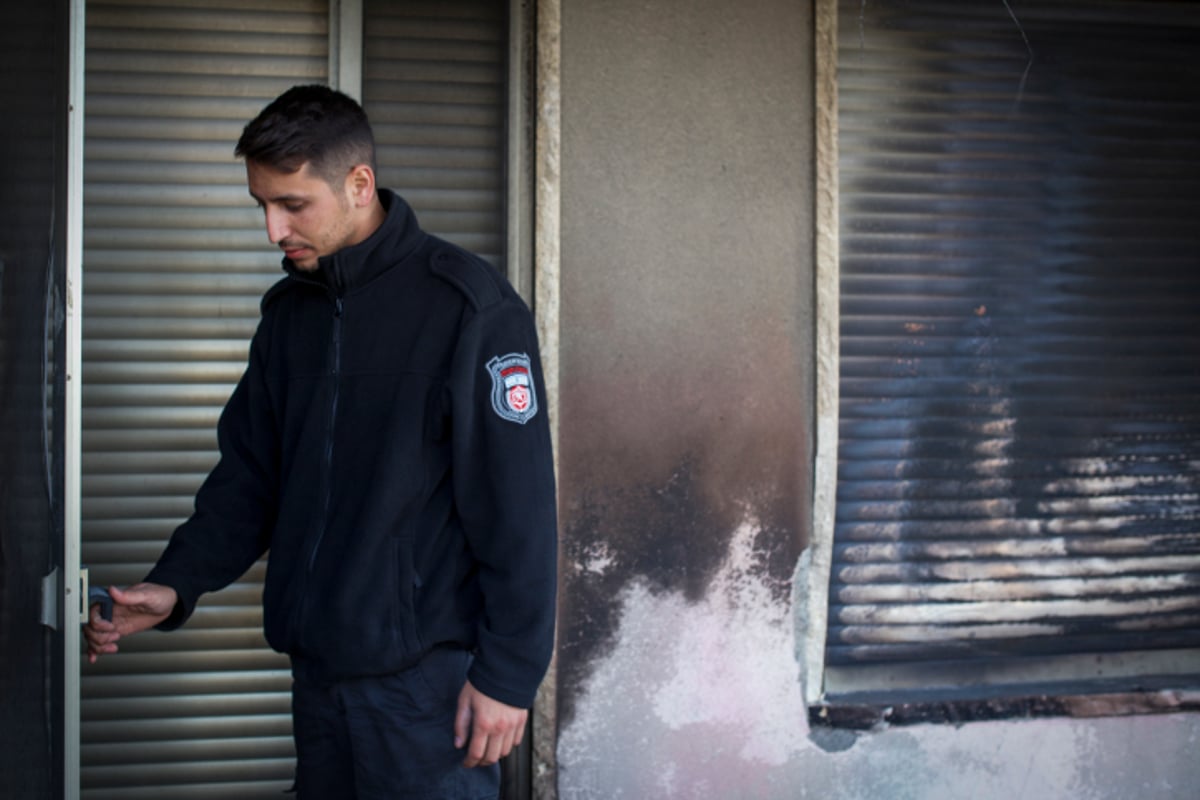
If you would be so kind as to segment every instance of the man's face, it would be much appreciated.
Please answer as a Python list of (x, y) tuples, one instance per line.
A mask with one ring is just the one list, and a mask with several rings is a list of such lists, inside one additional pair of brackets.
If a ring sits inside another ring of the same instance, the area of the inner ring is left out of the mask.
[(246, 161), (248, 191), (264, 211), (268, 238), (302, 271), (312, 271), (317, 268), (319, 257), (326, 256), (358, 241), (357, 219), (348, 180), (336, 189), (323, 179), (312, 173), (307, 163), (295, 173), (284, 172), (269, 166)]

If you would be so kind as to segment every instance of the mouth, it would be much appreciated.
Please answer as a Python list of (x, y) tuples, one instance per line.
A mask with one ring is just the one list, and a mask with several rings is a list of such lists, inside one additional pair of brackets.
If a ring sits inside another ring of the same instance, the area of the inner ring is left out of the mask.
[(305, 246), (281, 245), (281, 249), (286, 257), (293, 261), (297, 261), (301, 259), (312, 252), (311, 248)]

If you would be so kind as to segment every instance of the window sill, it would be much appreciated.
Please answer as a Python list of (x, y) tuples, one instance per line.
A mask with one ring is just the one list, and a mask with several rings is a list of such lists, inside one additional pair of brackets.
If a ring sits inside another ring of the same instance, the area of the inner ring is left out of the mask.
[(1018, 694), (999, 694), (1007, 687), (994, 687), (995, 696), (974, 696), (962, 690), (885, 698), (875, 693), (858, 693), (827, 697), (808, 708), (810, 727), (864, 731), (919, 724), (961, 724), (977, 721), (1056, 717), (1085, 718), (1185, 712), (1200, 712), (1200, 677), (1181, 686), (1177, 676), (1171, 676), (1172, 685), (1154, 685), (1161, 681), (1147, 680), (1135, 689), (1118, 689), (1094, 685), (1054, 685), (1043, 687), (1043, 691), (1024, 691)]

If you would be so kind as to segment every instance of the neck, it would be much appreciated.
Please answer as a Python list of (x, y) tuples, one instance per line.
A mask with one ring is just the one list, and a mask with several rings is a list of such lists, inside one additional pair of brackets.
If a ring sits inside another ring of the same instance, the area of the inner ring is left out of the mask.
[(369, 206), (362, 210), (359, 222), (356, 226), (356, 235), (353, 244), (361, 243), (375, 233), (385, 221), (387, 214), (378, 194), (375, 194)]
[(383, 206), (378, 194), (375, 194), (371, 207), (370, 224), (370, 232), (373, 233), (382, 225), (386, 218), (387, 214), (386, 210)]

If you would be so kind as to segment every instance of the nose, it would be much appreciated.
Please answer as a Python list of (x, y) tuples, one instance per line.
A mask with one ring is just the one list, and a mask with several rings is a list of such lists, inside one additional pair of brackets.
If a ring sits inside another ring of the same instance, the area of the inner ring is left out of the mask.
[(277, 244), (285, 239), (289, 232), (286, 213), (281, 209), (275, 209), (269, 206), (265, 210), (265, 216), (266, 228), (269, 241), (273, 244)]

